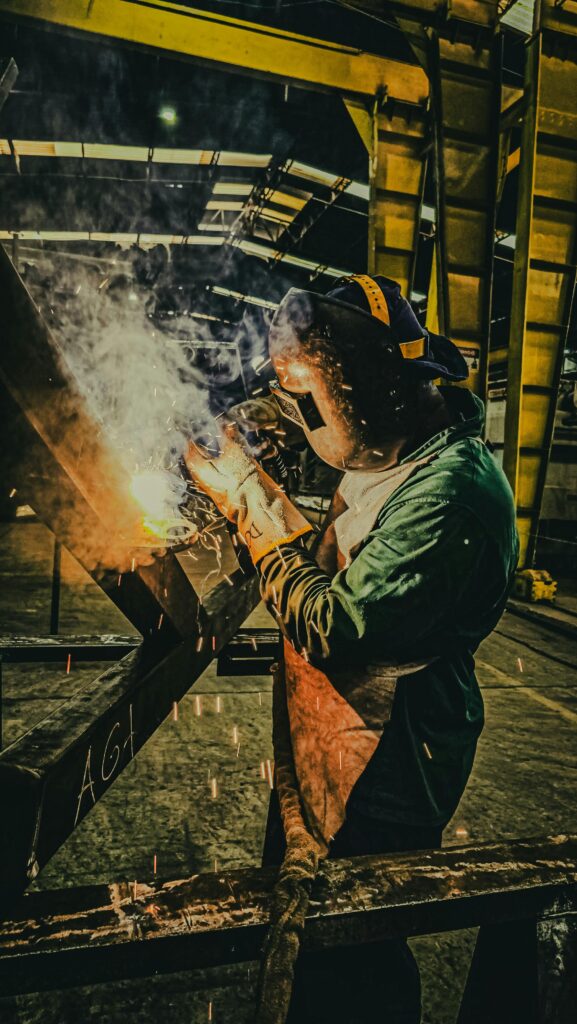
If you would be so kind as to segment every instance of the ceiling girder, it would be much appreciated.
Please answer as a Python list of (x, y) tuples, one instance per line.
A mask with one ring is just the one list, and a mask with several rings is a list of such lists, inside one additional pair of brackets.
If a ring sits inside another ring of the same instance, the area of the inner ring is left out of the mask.
[(374, 95), (381, 92), (403, 101), (417, 104), (427, 99), (429, 90), (426, 76), (420, 67), (368, 53), (340, 44), (325, 41), (160, 0), (150, 0), (145, 5), (127, 0), (94, 0), (89, 4), (79, 4), (77, 0), (0, 0), (0, 14), (29, 19), (66, 30), (99, 37), (239, 70), (284, 82), (347, 94)]

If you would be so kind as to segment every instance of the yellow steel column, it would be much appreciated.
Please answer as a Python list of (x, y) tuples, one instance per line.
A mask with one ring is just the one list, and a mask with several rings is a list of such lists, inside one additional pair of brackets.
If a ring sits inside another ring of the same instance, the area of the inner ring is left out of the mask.
[(374, 115), (374, 137), (371, 174), (371, 195), (374, 223), (371, 251), (374, 255), (373, 272), (391, 278), (399, 283), (404, 297), (410, 297), (414, 273), (427, 161), (425, 146), (428, 119), (426, 110), (390, 102), (378, 107)]
[(467, 384), (482, 397), (486, 397), (493, 270), (493, 254), (498, 166), (499, 117), (501, 97), (501, 62), (499, 41), (491, 38), (476, 50), (469, 44), (456, 43), (437, 37), (432, 40), (429, 60), (434, 120), (437, 205), (437, 239), (435, 244), (439, 324), (442, 331), (458, 344), (469, 365), (470, 376)]
[(527, 107), (523, 121), (512, 309), (508, 357), (508, 377), (504, 448), (504, 467), (515, 495), (521, 544), (521, 566), (532, 565), (552, 437), (559, 380), (575, 282), (577, 246), (577, 38), (538, 32), (529, 45), (526, 83)]
[(382, 274), (398, 282), (405, 297), (409, 298), (414, 273), (427, 159), (425, 142), (428, 129), (428, 116), (424, 107), (410, 106), (391, 101), (384, 101), (379, 94), (373, 100), (370, 109), (355, 102), (345, 101), (347, 108), (368, 150), (369, 172), (368, 238), (367, 271), (371, 274)]

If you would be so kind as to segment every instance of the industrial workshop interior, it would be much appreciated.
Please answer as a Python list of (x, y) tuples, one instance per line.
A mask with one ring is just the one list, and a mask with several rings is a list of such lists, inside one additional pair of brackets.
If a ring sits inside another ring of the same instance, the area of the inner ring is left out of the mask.
[(577, 0), (0, 0), (0, 1024), (575, 1024), (577, 1000)]

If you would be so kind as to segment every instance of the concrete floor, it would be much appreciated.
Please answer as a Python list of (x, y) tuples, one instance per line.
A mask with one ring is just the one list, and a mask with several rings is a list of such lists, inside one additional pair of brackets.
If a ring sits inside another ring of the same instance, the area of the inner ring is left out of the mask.
[[(37, 884), (45, 888), (117, 880), (149, 880), (156, 854), (159, 877), (178, 877), (200, 871), (238, 867), (259, 862), (269, 789), (260, 764), (272, 755), (270, 736), (271, 687), (269, 677), (217, 677), (212, 665), (179, 706), (178, 720), (167, 720), (43, 871)], [(573, 796), (577, 761), (577, 653), (574, 642), (508, 613), (478, 653), (478, 672), (486, 705), (487, 724), (480, 742), (473, 774), (461, 805), (445, 833), (445, 844), (577, 830), (577, 806)], [(180, 975), (0, 1001), (0, 1019), (8, 1024), (66, 1024), (80, 1020), (130, 1024), (160, 1018), (173, 1021), (250, 1021), (256, 968), (244, 966), (233, 970)], [(50, 534), (37, 524), (1, 527), (0, 562), (0, 633), (38, 634), (47, 632), (51, 558)], [(4, 667), (6, 741), (14, 739), (102, 669), (100, 665), (76, 665), (68, 676), (64, 666), (8, 665)], [(412, 941), (423, 976), (424, 1024), (453, 1024), (475, 935), (469, 931)], [(62, 633), (134, 632), (67, 555), (63, 563)], [(253, 624), (269, 624), (267, 613), (260, 607), (253, 615)], [(217, 796), (213, 799), (210, 779), (217, 778)], [(236, 725), (240, 749), (232, 737)]]

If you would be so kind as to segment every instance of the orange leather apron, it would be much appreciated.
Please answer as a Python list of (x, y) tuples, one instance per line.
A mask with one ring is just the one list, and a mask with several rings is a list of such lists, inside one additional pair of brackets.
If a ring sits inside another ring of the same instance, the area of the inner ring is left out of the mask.
[[(339, 671), (331, 670), (330, 678), (322, 669), (314, 667), (285, 639), (284, 646), (284, 669), (286, 696), (294, 763), (304, 813), (311, 833), (325, 850), (344, 821), (347, 801), (354, 786), (376, 750), (386, 722), (390, 719), (398, 677), (425, 668), (433, 659), (400, 665), (391, 663), (375, 664)], [(388, 476), (384, 473), (378, 491), (375, 519), (385, 500), (421, 465), (429, 461), (430, 457), (403, 467), (402, 473), (397, 466)], [(341, 565), (346, 561), (339, 552)]]

